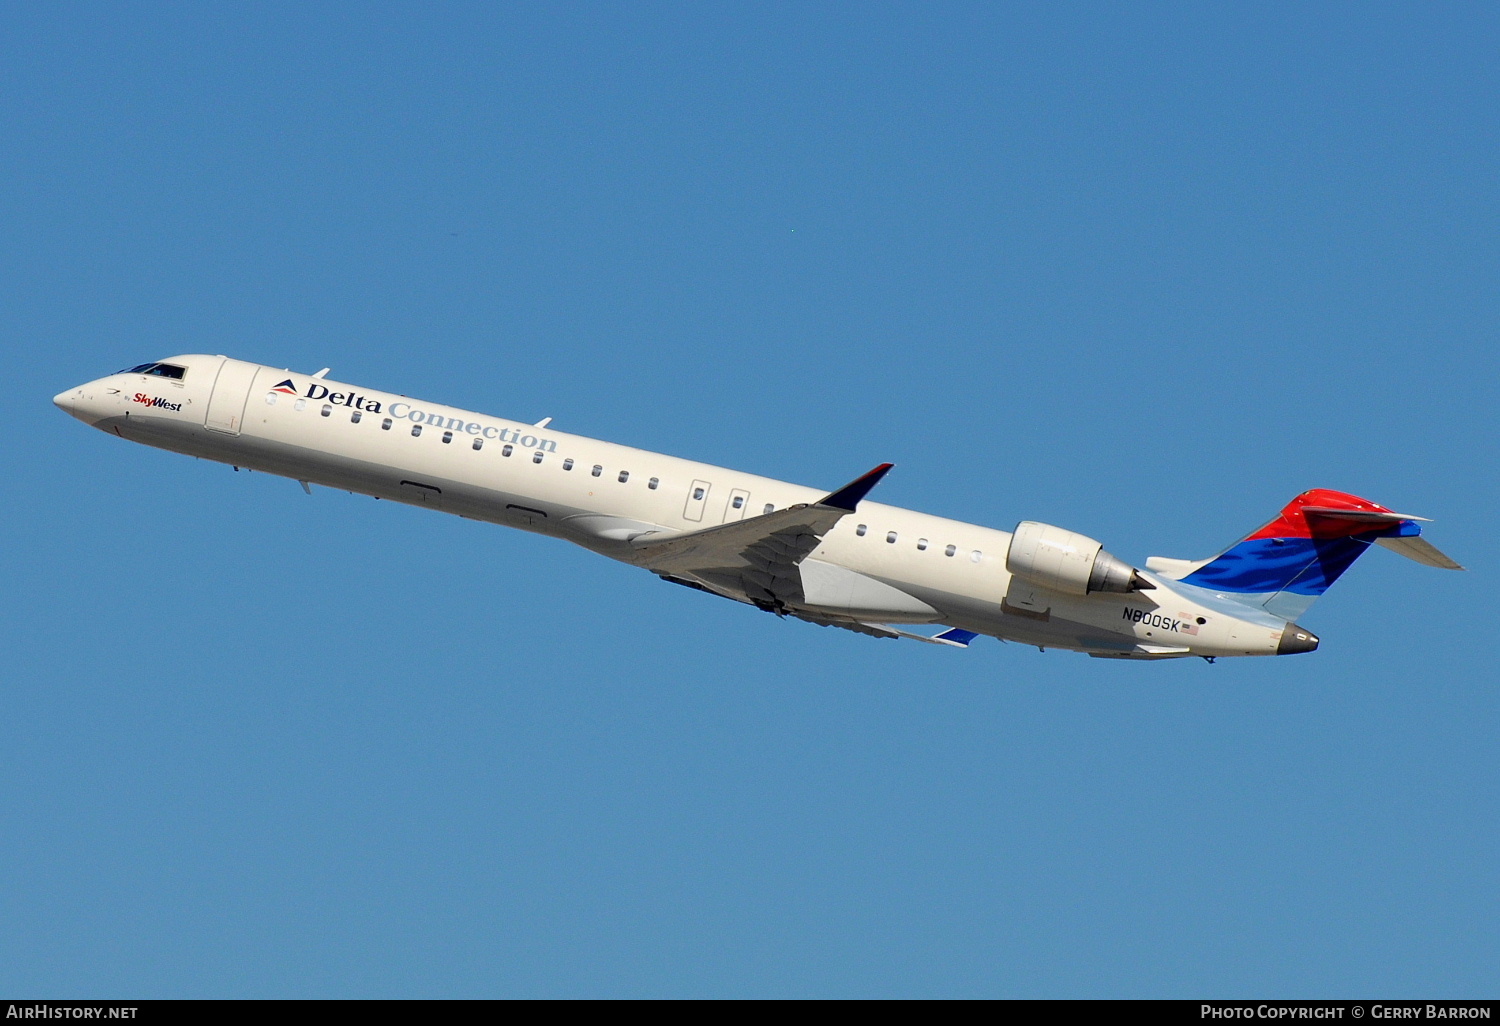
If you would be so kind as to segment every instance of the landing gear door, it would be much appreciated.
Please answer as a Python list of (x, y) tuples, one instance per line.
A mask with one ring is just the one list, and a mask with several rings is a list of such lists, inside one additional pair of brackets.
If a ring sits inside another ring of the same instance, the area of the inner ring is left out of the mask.
[(242, 428), (245, 408), (252, 382), (259, 367), (254, 364), (232, 359), (225, 359), (219, 369), (207, 407), (205, 425), (209, 429), (237, 436)]
[(726, 506), (724, 517), (726, 523), (740, 520), (745, 517), (749, 502), (750, 493), (743, 489), (736, 489), (731, 491), (729, 501)]
[(701, 480), (695, 480), (690, 487), (683, 514), (685, 519), (695, 522), (702, 522), (705, 507), (711, 487), (711, 483)]

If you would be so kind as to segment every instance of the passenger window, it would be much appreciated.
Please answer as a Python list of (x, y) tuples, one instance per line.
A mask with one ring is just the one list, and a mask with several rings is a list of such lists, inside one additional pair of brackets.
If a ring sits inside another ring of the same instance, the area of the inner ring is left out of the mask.
[(306, 399), (298, 398), (293, 406), (296, 411), (301, 411), (305, 409), (306, 405)]
[(411, 434), (414, 437), (418, 437), (422, 432), (422, 425), (412, 425)]
[(692, 497), (696, 502), (703, 499), (705, 495), (705, 490), (700, 487), (693, 489)]
[(539, 464), (543, 462), (544, 455), (544, 451), (535, 451), (533, 458), (533, 464)]
[(774, 510), (774, 504), (768, 503), (764, 506), (763, 514), (771, 514)]
[(982, 561), (982, 552), (979, 550), (973, 550), (970, 555), (971, 561), (977, 564)]
[(326, 417), (324, 418), (331, 416), (332, 406), (325, 404), (321, 410), (321, 416)]
[(893, 531), (889, 531), (887, 535), (887, 543), (894, 544), (897, 540), (897, 532)]
[(393, 422), (391, 418), (384, 418), (381, 425), (381, 429), (387, 431), (391, 429)]
[(591, 472), (593, 477), (600, 477), (603, 469), (601, 465), (594, 465)]
[(735, 496), (732, 501), (732, 505), (734, 509), (743, 509), (745, 497), (741, 496)]
[(477, 437), (473, 439), (472, 447), (474, 451), (482, 450), (484, 439), (480, 437)]
[(442, 442), (445, 444), (450, 444), (452, 440), (453, 435), (451, 430), (445, 430), (442, 437)]
[(867, 525), (861, 524), (856, 527), (856, 536), (862, 537), (866, 535), (867, 531)]
[(350, 420), (351, 424), (357, 424), (361, 422), (362, 418), (362, 412), (357, 410), (351, 413)]
[(626, 483), (629, 478), (629, 471), (622, 471), (618, 474), (618, 481), (621, 483)]
[(266, 394), (265, 400), (267, 405), (276, 405), (277, 401), (277, 393), (273, 392)]
[(952, 557), (956, 554), (956, 545), (950, 544), (945, 547), (945, 556)]
[(566, 458), (563, 463), (563, 469), (566, 471), (571, 471), (575, 461), (571, 458)]
[(925, 551), (928, 546), (928, 539), (924, 538), (919, 538), (916, 546), (919, 551)]
[(507, 444), (502, 447), (502, 456), (507, 458), (511, 456), (514, 450), (513, 445)]
[(659, 485), (659, 479), (653, 476), (648, 482), (648, 488), (652, 490), (658, 489)]

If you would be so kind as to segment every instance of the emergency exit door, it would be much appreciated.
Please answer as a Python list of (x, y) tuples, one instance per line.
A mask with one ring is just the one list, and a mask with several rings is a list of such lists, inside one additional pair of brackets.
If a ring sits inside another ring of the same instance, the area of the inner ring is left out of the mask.
[(695, 480), (690, 487), (684, 510), (684, 518), (690, 521), (702, 522), (705, 507), (711, 487), (711, 483), (701, 480)]
[(744, 519), (749, 502), (750, 493), (743, 489), (735, 489), (730, 492), (730, 497), (725, 509), (724, 518), (725, 523)]

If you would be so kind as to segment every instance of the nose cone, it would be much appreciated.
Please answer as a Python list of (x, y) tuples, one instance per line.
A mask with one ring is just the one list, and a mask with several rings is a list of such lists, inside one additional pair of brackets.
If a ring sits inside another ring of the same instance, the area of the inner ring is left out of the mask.
[(1319, 647), (1320, 639), (1315, 635), (1294, 623), (1289, 623), (1283, 630), (1281, 639), (1277, 649), (1276, 655), (1305, 653), (1314, 651)]
[(108, 414), (100, 401), (101, 397), (94, 384), (91, 383), (61, 392), (52, 401), (60, 409), (84, 423), (94, 426)]

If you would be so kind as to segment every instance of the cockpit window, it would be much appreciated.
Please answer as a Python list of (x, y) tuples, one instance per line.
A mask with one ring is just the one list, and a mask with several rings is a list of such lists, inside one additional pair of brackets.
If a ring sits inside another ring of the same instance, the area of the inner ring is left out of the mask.
[(162, 363), (146, 363), (125, 370), (118, 373), (137, 373), (164, 377), (176, 380), (182, 380), (185, 374), (185, 368), (180, 366)]

